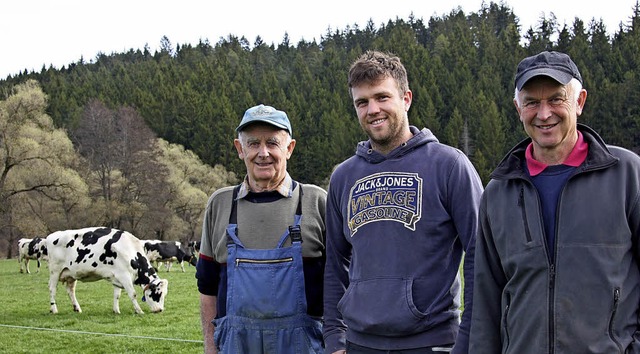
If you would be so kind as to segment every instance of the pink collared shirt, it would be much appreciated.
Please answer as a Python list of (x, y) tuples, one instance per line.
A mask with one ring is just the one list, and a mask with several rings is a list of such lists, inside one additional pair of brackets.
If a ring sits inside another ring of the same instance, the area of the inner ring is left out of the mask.
[[(584, 141), (583, 134), (578, 130), (578, 139), (567, 159), (562, 164), (567, 166), (578, 167), (586, 159), (588, 151), (588, 144)], [(533, 145), (531, 142), (527, 147), (525, 153), (526, 161), (529, 172), (531, 176), (535, 176), (541, 173), (548, 165), (534, 159), (532, 151), (533, 149)]]

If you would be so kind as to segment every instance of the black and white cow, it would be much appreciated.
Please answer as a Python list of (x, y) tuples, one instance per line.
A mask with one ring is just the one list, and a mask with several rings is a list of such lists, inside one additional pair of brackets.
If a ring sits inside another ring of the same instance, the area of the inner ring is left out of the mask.
[(33, 259), (37, 261), (37, 272), (40, 272), (41, 260), (47, 260), (47, 251), (44, 238), (37, 237), (32, 239), (25, 238), (21, 238), (18, 242), (18, 250), (19, 256), (18, 260), (20, 267), (20, 273), (24, 273), (24, 268), (26, 268), (26, 272), (30, 274), (29, 265), (29, 261)]
[(170, 271), (173, 262), (178, 262), (180, 265), (183, 272), (185, 272), (183, 261), (186, 261), (195, 267), (196, 259), (192, 253), (185, 251), (181, 248), (181, 242), (177, 241), (146, 240), (141, 240), (147, 257), (152, 264), (154, 263), (158, 264), (165, 263), (166, 271)]
[(75, 312), (82, 312), (75, 295), (75, 289), (77, 281), (89, 282), (104, 279), (108, 280), (114, 285), (113, 313), (120, 313), (119, 300), (122, 288), (126, 291), (133, 304), (136, 313), (144, 314), (136, 299), (135, 284), (142, 287), (143, 299), (150, 307), (150, 311), (156, 313), (164, 310), (164, 302), (168, 289), (168, 280), (160, 279), (148, 260), (139, 239), (130, 233), (125, 231), (103, 227), (91, 227), (77, 230), (56, 231), (46, 237), (49, 260), (50, 277), (49, 282), (51, 313), (58, 313), (55, 300), (56, 290), (58, 282), (66, 283), (66, 289), (72, 303)]
[(190, 241), (188, 244), (188, 248), (196, 257), (197, 258), (199, 254), (200, 250), (201, 241)]

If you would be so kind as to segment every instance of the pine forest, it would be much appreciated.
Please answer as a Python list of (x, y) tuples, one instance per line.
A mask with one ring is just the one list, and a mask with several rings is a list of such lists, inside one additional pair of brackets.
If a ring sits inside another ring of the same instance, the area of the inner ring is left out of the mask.
[(92, 226), (120, 227), (144, 239), (150, 238), (187, 241), (199, 240), (203, 213), (208, 197), (218, 188), (240, 182), (246, 170), (234, 147), (235, 130), (246, 108), (262, 103), (288, 112), (297, 144), (288, 168), (293, 179), (326, 187), (333, 168), (354, 153), (356, 144), (366, 138), (359, 125), (347, 87), (347, 72), (351, 63), (366, 50), (374, 49), (397, 54), (407, 68), (413, 100), (409, 114), (410, 124), (431, 129), (441, 142), (458, 147), (468, 155), (484, 182), (507, 151), (525, 136), (513, 103), (515, 69), (520, 59), (547, 49), (569, 53), (581, 71), (588, 97), (580, 122), (591, 126), (609, 143), (640, 152), (640, 6), (629, 9), (629, 18), (616, 29), (606, 28), (600, 20), (575, 18), (571, 25), (560, 25), (553, 14), (541, 17), (535, 27), (522, 29), (510, 6), (491, 2), (472, 13), (453, 8), (448, 14), (424, 19), (411, 16), (378, 24), (354, 25), (322, 34), (319, 40), (291, 43), (286, 33), (280, 43), (266, 43), (259, 37), (252, 40), (230, 34), (226, 38), (174, 45), (168, 37), (159, 38), (160, 49), (152, 53), (148, 47), (110, 54), (101, 53), (90, 59), (83, 58), (60, 69), (43, 67), (40, 71), (25, 71), (0, 81), (0, 257), (15, 257), (17, 239), (41, 237), (58, 230)]

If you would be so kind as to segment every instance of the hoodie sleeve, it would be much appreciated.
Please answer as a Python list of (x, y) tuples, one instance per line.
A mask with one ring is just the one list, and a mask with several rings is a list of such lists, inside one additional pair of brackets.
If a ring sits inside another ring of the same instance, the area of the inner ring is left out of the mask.
[(468, 158), (462, 152), (453, 168), (449, 180), (450, 186), (448, 187), (451, 197), (450, 210), (462, 245), (465, 252), (463, 264), (464, 290), (464, 308), (461, 323), (455, 345), (452, 353), (459, 354), (465, 354), (469, 352), (469, 338), (473, 300), (474, 276), (474, 260), (478, 219), (478, 209), (483, 191), (483, 187), (480, 177)]
[(346, 326), (337, 307), (338, 303), (344, 294), (349, 284), (348, 272), (351, 256), (351, 246), (343, 234), (343, 219), (339, 191), (333, 187), (335, 183), (330, 183), (327, 200), (326, 217), (326, 224), (327, 252), (324, 282), (324, 316), (323, 335), (325, 342), (325, 353), (332, 353), (338, 350), (346, 349)]

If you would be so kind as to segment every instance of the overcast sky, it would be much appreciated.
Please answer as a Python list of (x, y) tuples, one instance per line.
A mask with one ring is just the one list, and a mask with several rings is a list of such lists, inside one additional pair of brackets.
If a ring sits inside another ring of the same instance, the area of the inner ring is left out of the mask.
[[(152, 53), (158, 49), (161, 37), (167, 36), (173, 45), (189, 43), (195, 45), (202, 39), (214, 44), (230, 34), (239, 37), (245, 36), (252, 45), (258, 34), (268, 44), (281, 42), (286, 32), (294, 46), (301, 39), (319, 41), (328, 28), (342, 30), (354, 24), (364, 28), (370, 18), (378, 28), (382, 23), (399, 18), (407, 20), (411, 14), (428, 22), (429, 17), (448, 14), (459, 6), (465, 13), (476, 12), (481, 8), (482, 0), (433, 1), (429, 0), (394, 0), (390, 1), (372, 0), (327, 0), (311, 2), (300, 0), (243, 0), (230, 1), (200, 0), (118, 0), (102, 1), (80, 0), (9, 0), (0, 2), (0, 78), (16, 74), (25, 69), (40, 71), (42, 66), (60, 68), (83, 59), (87, 62), (94, 59), (98, 53), (111, 54), (141, 49), (148, 45)], [(543, 14), (548, 17), (553, 11), (561, 26), (566, 22), (570, 27), (575, 17), (581, 18), (587, 26), (591, 19), (602, 19), (610, 33), (617, 32), (620, 22), (627, 24), (637, 0), (577, 1), (548, 0), (510, 0), (504, 2), (520, 20), (522, 32), (535, 25)]]

